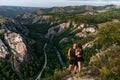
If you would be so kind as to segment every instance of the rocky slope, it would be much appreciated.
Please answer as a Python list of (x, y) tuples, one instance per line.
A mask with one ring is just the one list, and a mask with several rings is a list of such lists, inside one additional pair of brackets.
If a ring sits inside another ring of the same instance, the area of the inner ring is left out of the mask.
[(29, 31), (28, 29), (22, 26), (17, 21), (13, 19), (6, 19), (2, 17), (0, 19), (1, 19), (0, 26), (0, 59), (2, 60), (7, 58), (8, 59), (9, 59), (12, 65), (13, 70), (18, 73), (19, 77), (20, 76), (20, 72), (19, 70), (22, 62), (23, 63), (25, 62), (33, 59), (33, 57), (32, 53), (29, 47), (29, 45), (27, 45), (25, 38), (26, 35), (28, 35)]

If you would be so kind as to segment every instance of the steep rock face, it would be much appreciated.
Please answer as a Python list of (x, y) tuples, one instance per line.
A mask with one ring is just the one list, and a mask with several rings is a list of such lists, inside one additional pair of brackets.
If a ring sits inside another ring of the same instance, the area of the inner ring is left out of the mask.
[(21, 24), (30, 24), (33, 23), (31, 24), (40, 23), (48, 23), (50, 18), (52, 17), (49, 15), (40, 15), (28, 13), (24, 13), (26, 14), (18, 15), (16, 18), (17, 20), (21, 22)]
[(9, 54), (7, 47), (5, 45), (1, 39), (0, 40), (0, 58), (5, 58), (7, 54)]
[(64, 33), (64, 30), (68, 28), (70, 24), (70, 22), (66, 22), (68, 23), (64, 23), (57, 25), (59, 26), (51, 27), (48, 31), (48, 32), (45, 37), (48, 38), (53, 38), (55, 36), (60, 35), (63, 31)]
[(89, 27), (87, 28), (83, 28), (81, 32), (77, 33), (76, 36), (81, 37), (85, 37), (92, 36), (97, 34), (97, 30), (93, 27)]
[(25, 44), (21, 35), (10, 31), (6, 31), (8, 32), (5, 32), (4, 37), (6, 43), (8, 44), (11, 51), (11, 53), (17, 57), (18, 57), (18, 60), (22, 62), (23, 61), (25, 56), (27, 53), (27, 48)]
[(33, 58), (31, 54), (30, 56), (30, 52), (28, 55), (28, 45), (26, 43), (24, 37), (23, 39), (23, 34), (25, 38), (25, 35), (28, 35), (29, 31), (28, 29), (22, 26), (17, 21), (13, 19), (6, 19), (6, 21), (1, 24), (0, 27), (0, 39), (1, 37), (0, 42), (0, 47), (1, 45), (0, 50), (1, 50), (0, 55), (1, 58), (5, 58), (7, 54), (16, 56), (20, 62), (27, 61)]
[(61, 44), (61, 43), (65, 43), (69, 41), (69, 38), (66, 37), (62, 39), (58, 42)]
[(50, 18), (52, 17), (50, 16), (45, 15), (43, 16), (34, 17), (32, 23), (33, 24), (37, 22), (42, 23), (48, 23)]
[(21, 71), (20, 73), (21, 63), (24, 63), (25, 62), (33, 59), (32, 51), (31, 50), (27, 44), (25, 40), (25, 36), (28, 35), (29, 31), (29, 30), (20, 24), (16, 20), (12, 19), (6, 19), (5, 21), (0, 23), (0, 58), (1, 60), (7, 58), (5, 59), (9, 59), (10, 62), (13, 70), (15, 71), (20, 78), (22, 78)]
[(3, 29), (11, 31), (16, 32), (20, 34), (28, 35), (29, 31), (25, 26), (21, 26), (21, 24), (15, 20), (13, 19), (6, 19), (6, 22), (3, 22), (0, 27), (0, 29)]

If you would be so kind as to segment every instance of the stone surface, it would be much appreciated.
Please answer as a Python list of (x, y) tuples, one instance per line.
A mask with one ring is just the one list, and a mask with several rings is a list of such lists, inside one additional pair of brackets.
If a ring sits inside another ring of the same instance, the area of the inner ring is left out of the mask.
[(60, 43), (65, 43), (69, 41), (69, 38), (65, 38), (61, 39), (59, 43), (62, 44)]
[(7, 54), (16, 56), (20, 62), (26, 61), (30, 59), (30, 54), (28, 53), (29, 49), (28, 51), (28, 45), (27, 45), (23, 36), (24, 34), (24, 36), (28, 34), (29, 32), (29, 30), (24, 26), (25, 27), (21, 26), (21, 25), (20, 23), (13, 19), (8, 18), (8, 19), (3, 18), (6, 20), (3, 24), (0, 25), (0, 56), (1, 58), (5, 58)]
[(66, 22), (68, 23), (63, 23), (53, 27), (49, 28), (48, 32), (45, 37), (48, 38), (53, 38), (55, 36), (59, 35), (63, 32), (64, 32), (66, 28), (67, 30), (68, 26), (69, 28), (70, 22)]
[(27, 54), (27, 49), (25, 43), (24, 44), (23, 39), (21, 35), (13, 32), (7, 31), (4, 35), (5, 40), (6, 42), (9, 46), (13, 55), (18, 56), (19, 60), (22, 62), (24, 59), (25, 54)]
[(0, 40), (0, 58), (5, 58), (7, 54), (9, 54), (7, 47), (5, 45), (1, 39)]

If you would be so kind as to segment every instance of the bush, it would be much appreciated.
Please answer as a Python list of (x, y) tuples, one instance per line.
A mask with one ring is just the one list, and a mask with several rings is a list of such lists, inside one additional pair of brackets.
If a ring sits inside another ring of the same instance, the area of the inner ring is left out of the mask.
[(107, 23), (101, 26), (101, 29), (100, 27), (99, 32), (97, 36), (98, 42), (100, 42), (100, 43), (108, 46), (112, 44), (120, 44), (120, 23), (112, 22), (114, 23)]

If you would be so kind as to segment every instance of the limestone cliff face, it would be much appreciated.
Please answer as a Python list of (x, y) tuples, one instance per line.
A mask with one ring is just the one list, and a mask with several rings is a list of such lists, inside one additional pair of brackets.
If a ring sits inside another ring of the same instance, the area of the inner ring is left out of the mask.
[(66, 22), (68, 23), (63, 23), (56, 26), (51, 27), (48, 31), (48, 32), (45, 37), (48, 38), (53, 38), (53, 37), (58, 35), (65, 31), (69, 26), (70, 24), (70, 22)]
[(41, 15), (28, 13), (26, 13), (24, 14), (18, 15), (16, 18), (17, 20), (21, 22), (21, 24), (32, 24), (30, 23), (34, 24), (37, 23), (38, 24), (43, 23), (47, 23), (51, 21), (49, 19), (53, 16), (47, 15)]
[(0, 58), (5, 58), (7, 54), (9, 54), (7, 47), (5, 45), (1, 39), (0, 40)]
[(28, 54), (29, 49), (27, 44), (26, 43), (25, 39), (24, 39), (26, 34), (27, 36), (29, 32), (30, 31), (26, 28), (21, 26), (16, 20), (12, 19), (6, 19), (6, 21), (1, 23), (0, 26), (0, 58), (4, 58), (7, 56), (5, 55), (10, 55), (10, 57), (13, 56), (17, 57), (17, 60), (21, 61), (19, 62), (27, 61), (34, 58), (32, 56), (29, 52)]
[[(25, 44), (21, 35), (10, 31), (6, 31), (8, 32), (5, 32), (4, 37), (4, 39), (6, 43), (9, 47), (12, 55), (15, 55), (18, 59), (18, 60), (22, 62), (23, 61), (25, 56), (27, 53), (27, 48)], [(10, 53), (9, 52), (9, 54), (10, 54)]]
[(10, 61), (12, 68), (17, 74), (21, 79), (22, 76), (20, 70), (21, 66), (22, 65), (20, 64), (33, 59), (32, 51), (31, 50), (27, 44), (25, 40), (25, 36), (28, 35), (29, 31), (25, 26), (23, 26), (16, 21), (17, 20), (12, 19), (8, 19), (2, 20), (5, 18), (1, 18), (0, 27), (0, 58), (1, 60), (8, 59)]
[(21, 34), (28, 35), (29, 31), (26, 27), (21, 25), (19, 22), (14, 19), (9, 19), (9, 18), (4, 21), (5, 22), (0, 23), (0, 31), (2, 29), (7, 30)]

